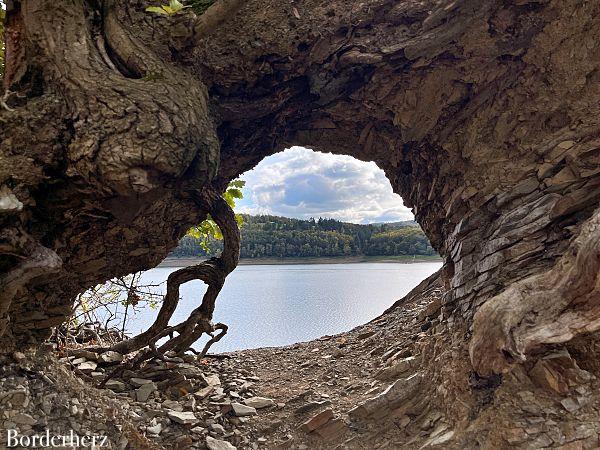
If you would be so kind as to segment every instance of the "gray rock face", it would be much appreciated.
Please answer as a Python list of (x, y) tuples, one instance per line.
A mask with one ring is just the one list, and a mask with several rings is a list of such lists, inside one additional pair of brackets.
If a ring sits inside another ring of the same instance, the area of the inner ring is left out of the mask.
[(162, 429), (162, 425), (160, 423), (156, 424), (157, 425), (147, 427), (146, 429), (148, 433), (154, 435), (158, 435), (161, 433)]
[(8, 187), (2, 186), (0, 189), (0, 211), (4, 212), (19, 211), (23, 209), (23, 204), (18, 199), (11, 191)]
[(140, 378), (134, 378), (136, 377), (132, 378), (129, 381), (130, 384), (136, 387), (141, 387), (142, 385), (152, 383), (152, 380)]
[(211, 424), (210, 427), (211, 430), (217, 433), (221, 434), (225, 434), (226, 431), (224, 427), (220, 424)]
[(166, 400), (162, 403), (162, 407), (168, 409), (179, 412), (183, 412), (183, 407), (179, 402), (171, 400)]

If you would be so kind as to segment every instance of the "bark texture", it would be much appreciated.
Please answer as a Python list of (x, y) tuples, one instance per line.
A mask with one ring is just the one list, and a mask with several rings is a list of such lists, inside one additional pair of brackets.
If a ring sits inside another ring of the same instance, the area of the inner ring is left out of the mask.
[[(444, 280), (449, 290), (442, 309), (445, 320), (469, 340), (472, 334), (471, 359), (481, 375), (500, 371), (546, 344), (566, 341), (577, 334), (595, 330), (598, 286), (597, 212), (600, 199), (600, 3), (572, 0), (351, 1), (263, 0), (224, 2), (203, 19), (187, 13), (168, 18), (144, 13), (145, 1), (21, 0), (8, 5), (9, 56), (4, 85), (17, 94), (8, 99), (12, 111), (0, 111), (0, 196), (2, 233), (0, 271), (23, 282), (1, 290), (0, 311), (7, 311), (5, 340), (37, 342), (68, 313), (74, 295), (98, 281), (157, 265), (187, 228), (208, 212), (193, 199), (198, 193), (223, 190), (227, 182), (257, 164), (263, 158), (294, 144), (377, 162), (445, 259)], [(53, 261), (44, 271), (29, 264), (40, 245)]]

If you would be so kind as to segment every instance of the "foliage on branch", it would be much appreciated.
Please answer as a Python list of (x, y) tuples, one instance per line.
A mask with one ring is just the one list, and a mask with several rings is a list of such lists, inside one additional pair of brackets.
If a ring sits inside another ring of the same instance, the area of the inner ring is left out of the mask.
[[(207, 219), (197, 226), (193, 227), (188, 231), (187, 235), (195, 239), (202, 250), (209, 253), (209, 245), (211, 241), (217, 240), (221, 241), (223, 238), (221, 231), (209, 214)], [(243, 198), (242, 188), (245, 186), (245, 181), (241, 180), (235, 180), (230, 182), (227, 189), (222, 196), (230, 207), (234, 210), (236, 201)], [(235, 217), (238, 225), (241, 227), (243, 223), (243, 217), (237, 213)]]
[(78, 296), (72, 314), (61, 326), (56, 329), (52, 339), (62, 346), (77, 346), (82, 344), (111, 345), (124, 339), (128, 321), (133, 316), (140, 311), (147, 308), (156, 309), (163, 297), (160, 291), (160, 284), (142, 283), (141, 278), (142, 272), (137, 273), (113, 279), (92, 288)]

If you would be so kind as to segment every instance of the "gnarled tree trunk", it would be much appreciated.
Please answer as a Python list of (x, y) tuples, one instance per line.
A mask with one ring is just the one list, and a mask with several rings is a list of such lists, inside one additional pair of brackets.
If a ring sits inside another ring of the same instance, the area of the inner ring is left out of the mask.
[(449, 290), (443, 306), (444, 321), (468, 344), (474, 369), (482, 375), (503, 373), (546, 347), (598, 329), (600, 160), (600, 3), (571, 0), (352, 1), (278, 0), (220, 1), (200, 19), (190, 12), (162, 18), (145, 12), (146, 1), (21, 0), (8, 3), (6, 88), (10, 110), (0, 112), (0, 271), (0, 310), (5, 346), (13, 342), (37, 343), (69, 313), (75, 294), (108, 278), (156, 266), (189, 226), (203, 219), (208, 211), (193, 200), (196, 193), (223, 189), (227, 182), (257, 164), (263, 158), (294, 144), (377, 162), (445, 259), (444, 278)]

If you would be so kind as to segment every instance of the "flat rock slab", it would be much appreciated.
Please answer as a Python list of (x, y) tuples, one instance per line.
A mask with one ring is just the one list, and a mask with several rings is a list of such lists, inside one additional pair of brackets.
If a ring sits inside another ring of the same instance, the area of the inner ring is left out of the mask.
[(234, 413), (237, 417), (241, 417), (255, 415), (257, 414), (256, 408), (252, 407), (238, 403), (232, 402), (231, 405), (232, 408)]
[(123, 355), (117, 352), (113, 351), (108, 351), (103, 353), (98, 356), (98, 361), (99, 363), (108, 364), (113, 364), (118, 363), (123, 361)]
[(316, 429), (315, 432), (322, 438), (327, 441), (332, 441), (337, 439), (346, 431), (347, 427), (343, 420), (339, 419), (335, 419), (328, 422), (322, 426)]
[(159, 435), (161, 433), (162, 429), (162, 424), (158, 423), (156, 425), (147, 427), (146, 430), (149, 434), (155, 435)]
[(136, 390), (136, 400), (139, 402), (146, 402), (152, 393), (157, 390), (157, 387), (155, 383), (152, 382), (144, 384)]
[(183, 407), (179, 402), (172, 400), (166, 400), (162, 403), (162, 407), (168, 409), (179, 412), (183, 412)]
[(80, 363), (77, 367), (78, 370), (85, 373), (91, 372), (96, 370), (97, 366), (97, 363), (92, 361), (85, 361), (87, 362)]
[(236, 450), (236, 447), (226, 441), (216, 439), (209, 436), (207, 436), (206, 439), (206, 447), (210, 450)]
[(181, 412), (169, 410), (167, 411), (167, 415), (172, 421), (177, 423), (186, 425), (191, 424), (198, 422), (197, 418), (193, 412)]
[(417, 397), (417, 396), (423, 377), (421, 373), (416, 373), (405, 379), (401, 379), (396, 381), (380, 394), (363, 402), (348, 412), (352, 419), (362, 419), (370, 417), (377, 418), (386, 416), (394, 409), (398, 408), (404, 403), (408, 402)]
[(297, 414), (302, 414), (310, 411), (315, 410), (321, 407), (331, 405), (331, 401), (329, 400), (325, 400), (323, 401), (316, 401), (310, 402), (297, 408), (294, 412)]
[(270, 407), (275, 405), (275, 403), (272, 399), (256, 396), (244, 400), (245, 405), (258, 409)]
[(400, 360), (391, 366), (383, 369), (375, 375), (375, 378), (382, 381), (396, 379), (400, 377), (403, 374), (409, 371), (414, 370), (419, 367), (420, 363), (420, 357), (411, 356)]
[(110, 380), (106, 382), (105, 386), (106, 388), (116, 392), (123, 392), (127, 390), (127, 385), (124, 383), (120, 381), (116, 380)]
[(213, 386), (208, 386), (199, 390), (193, 394), (195, 396), (201, 399), (203, 399), (207, 397), (213, 392), (214, 388)]
[(13, 407), (26, 407), (29, 403), (29, 399), (28, 392), (20, 389), (16, 389), (3, 393), (0, 392), (0, 405), (5, 403), (10, 402)]
[(152, 383), (152, 380), (139, 378), (131, 378), (130, 380), (129, 378), (129, 383), (136, 387), (141, 387), (142, 385)]
[(68, 350), (68, 355), (70, 356), (74, 356), (77, 358), (85, 358), (88, 360), (96, 361), (97, 359), (97, 354), (94, 352), (84, 349), (71, 349), (73, 350)]
[(333, 419), (334, 415), (333, 411), (331, 409), (327, 409), (316, 415), (307, 421), (302, 424), (300, 428), (304, 431), (308, 433), (313, 431), (322, 426), (332, 419)]
[(31, 426), (37, 423), (37, 420), (30, 415), (25, 413), (18, 413), (12, 417), (10, 420), (16, 424), (23, 425), (27, 425)]
[(203, 377), (205, 382), (209, 386), (217, 386), (221, 385), (221, 382), (219, 376), (215, 374), (210, 374), (212, 375), (207, 375)]

